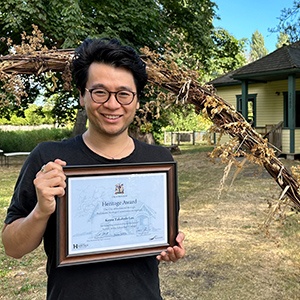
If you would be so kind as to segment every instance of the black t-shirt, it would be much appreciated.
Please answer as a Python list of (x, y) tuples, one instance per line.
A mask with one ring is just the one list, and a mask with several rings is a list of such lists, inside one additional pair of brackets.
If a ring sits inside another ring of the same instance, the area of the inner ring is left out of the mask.
[[(128, 300), (150, 300), (161, 299), (158, 274), (158, 262), (154, 256), (119, 260), (56, 268), (56, 212), (49, 219), (44, 236), (44, 246), (47, 257), (47, 272), (48, 276), (47, 299), (55, 300), (64, 299), (79, 299)], [(110, 160), (100, 156), (90, 150), (83, 141), (82, 136), (78, 136), (61, 142), (46, 142), (39, 145), (33, 150), (21, 169), (5, 222), (8, 224), (19, 218), (27, 216), (33, 209), (37, 201), (33, 180), (43, 164), (58, 158), (66, 161), (68, 165), (85, 165), (127, 163), (165, 162), (174, 160), (169, 151), (163, 147), (151, 145), (134, 140), (135, 149), (129, 156), (120, 160)]]

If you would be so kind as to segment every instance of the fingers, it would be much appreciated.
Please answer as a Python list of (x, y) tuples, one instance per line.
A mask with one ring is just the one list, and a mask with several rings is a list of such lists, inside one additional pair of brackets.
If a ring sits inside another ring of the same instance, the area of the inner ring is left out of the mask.
[(49, 162), (41, 167), (41, 170), (37, 173), (35, 178), (34, 183), (36, 190), (38, 201), (37, 206), (39, 213), (50, 215), (55, 211), (56, 204), (55, 199), (56, 196), (60, 197), (64, 195), (65, 191), (66, 183), (66, 177), (63, 171), (63, 167), (67, 163), (57, 158), (54, 162)]
[(159, 255), (157, 257), (158, 260), (163, 261), (175, 262), (180, 259), (184, 257), (185, 253), (185, 250), (177, 246), (173, 246), (175, 247), (169, 247), (168, 246), (167, 251), (164, 251)]
[(40, 172), (42, 173), (46, 173), (52, 170), (56, 170), (54, 169), (61, 170), (62, 172), (62, 167), (66, 165), (66, 162), (59, 159), (57, 159), (53, 162), (49, 162), (41, 167)]
[(64, 193), (64, 189), (66, 185), (65, 182), (66, 177), (63, 171), (63, 167), (66, 163), (60, 160), (56, 160), (53, 162), (48, 162), (47, 164), (43, 165), (41, 169), (37, 174), (34, 183), (37, 189), (39, 190), (40, 194), (45, 196), (48, 193), (50, 193), (50, 196), (62, 196)]
[(185, 249), (183, 245), (183, 240), (184, 242), (185, 237), (184, 233), (180, 232), (179, 232), (176, 238), (178, 245), (177, 245), (173, 247), (168, 247), (166, 251), (163, 251), (159, 256), (158, 254), (157, 259), (160, 261), (164, 261), (175, 262), (179, 259), (183, 258), (185, 255)]
[(183, 242), (185, 238), (185, 234), (183, 232), (179, 232), (176, 238), (176, 242), (178, 243), (179, 247), (184, 248), (183, 246)]

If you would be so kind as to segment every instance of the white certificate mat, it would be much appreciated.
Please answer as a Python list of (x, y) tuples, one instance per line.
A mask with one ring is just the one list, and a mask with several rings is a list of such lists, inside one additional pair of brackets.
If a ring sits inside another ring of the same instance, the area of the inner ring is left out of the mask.
[(158, 254), (169, 246), (175, 245), (175, 239), (177, 232), (177, 178), (175, 161), (166, 163), (150, 164), (110, 165), (75, 167), (64, 168), (67, 178), (66, 196), (58, 200), (58, 266), (106, 260), (126, 258), (137, 256)]
[(91, 252), (124, 249), (124, 244), (128, 247), (142, 247), (154, 245), (167, 245), (167, 202), (163, 200), (167, 198), (166, 173), (151, 173), (149, 174), (134, 174), (107, 176), (93, 176), (78, 178), (70, 178), (68, 185), (68, 192), (72, 197), (69, 202), (68, 213), (69, 225), (68, 238), (69, 254), (86, 253)]

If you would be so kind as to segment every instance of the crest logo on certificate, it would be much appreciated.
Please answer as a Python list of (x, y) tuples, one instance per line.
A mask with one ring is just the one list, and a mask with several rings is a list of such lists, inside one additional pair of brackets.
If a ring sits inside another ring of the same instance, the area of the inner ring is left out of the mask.
[(115, 195), (122, 194), (124, 194), (124, 184), (119, 183), (115, 185)]

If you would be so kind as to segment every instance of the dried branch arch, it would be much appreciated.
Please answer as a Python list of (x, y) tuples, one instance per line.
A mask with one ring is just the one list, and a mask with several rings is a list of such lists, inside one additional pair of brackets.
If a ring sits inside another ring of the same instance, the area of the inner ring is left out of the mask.
[[(155, 59), (155, 55), (145, 48), (143, 58), (147, 64), (149, 77), (149, 81), (175, 94), (176, 96), (176, 101), (183, 103), (190, 103), (194, 105), (197, 111), (203, 113), (212, 120), (216, 128), (221, 132), (229, 134), (233, 139), (229, 147), (225, 150), (220, 147), (215, 149), (215, 154), (219, 155), (225, 160), (229, 161), (235, 157), (240, 156), (245, 156), (252, 161), (263, 166), (275, 180), (282, 190), (281, 199), (286, 195), (299, 210), (300, 208), (300, 202), (299, 185), (297, 180), (276, 156), (274, 149), (262, 136), (255, 131), (239, 112), (216, 94), (212, 88), (208, 86), (201, 86), (192, 72), (169, 62)], [(67, 88), (71, 88), (70, 63), (75, 50), (70, 49), (66, 50), (57, 50), (35, 51), (29, 54), (23, 54), (9, 55), (0, 57), (0, 80), (7, 78), (8, 74), (34, 74), (38, 75), (48, 71), (63, 72)]]

